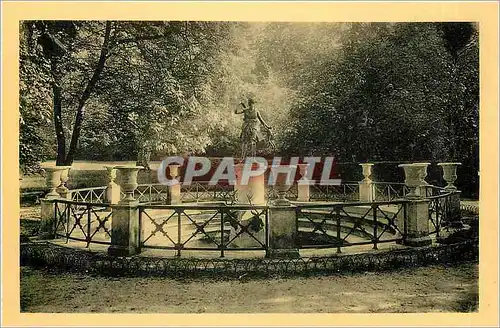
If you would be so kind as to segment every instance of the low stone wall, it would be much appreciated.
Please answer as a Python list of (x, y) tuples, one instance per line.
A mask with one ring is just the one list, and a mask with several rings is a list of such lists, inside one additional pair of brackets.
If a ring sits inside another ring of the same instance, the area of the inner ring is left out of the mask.
[(477, 260), (479, 252), (478, 239), (447, 245), (439, 245), (393, 250), (331, 256), (291, 259), (205, 259), (183, 258), (159, 258), (138, 256), (128, 257), (111, 257), (104, 253), (84, 251), (56, 245), (46, 242), (21, 244), (21, 265), (39, 266), (68, 271), (109, 276), (160, 276), (183, 279), (187, 277), (222, 277), (235, 278), (258, 276), (273, 277), (297, 275), (332, 274), (373, 271), (390, 270), (405, 267), (413, 267), (441, 263), (452, 263)]

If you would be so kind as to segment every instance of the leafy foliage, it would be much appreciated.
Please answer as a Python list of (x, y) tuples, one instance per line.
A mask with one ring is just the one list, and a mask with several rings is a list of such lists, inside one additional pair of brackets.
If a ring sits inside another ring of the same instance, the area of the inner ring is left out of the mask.
[(20, 63), (21, 167), (26, 173), (36, 167), (36, 163), (57, 153), (57, 164), (69, 164), (75, 159), (127, 160), (136, 159), (145, 166), (149, 160), (171, 154), (181, 155), (187, 152), (217, 156), (225, 156), (239, 153), (240, 116), (233, 114), (238, 104), (250, 96), (255, 98), (257, 108), (273, 131), (280, 153), (290, 155), (334, 155), (342, 162), (377, 161), (440, 161), (457, 160), (464, 163), (459, 183), (478, 185), (479, 70), (477, 26), (470, 23), (261, 23), (227, 22), (174, 22), (30, 21), (22, 23)]

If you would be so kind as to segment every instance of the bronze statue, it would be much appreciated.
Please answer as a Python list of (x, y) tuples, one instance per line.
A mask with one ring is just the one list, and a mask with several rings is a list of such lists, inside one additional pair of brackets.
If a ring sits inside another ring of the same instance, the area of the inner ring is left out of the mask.
[[(270, 147), (275, 148), (272, 138), (271, 128), (263, 119), (258, 110), (256, 110), (254, 106), (255, 102), (252, 98), (248, 98), (248, 105), (245, 105), (242, 101), (240, 104), (243, 109), (236, 109), (235, 114), (244, 114), (242, 129), (240, 136), (241, 146), (242, 146), (241, 153), (242, 160), (246, 157), (249, 148), (250, 146), (250, 153), (252, 157), (256, 157), (256, 148), (258, 143), (262, 141), (266, 141), (266, 147)], [(260, 123), (264, 129), (262, 132), (258, 123)]]

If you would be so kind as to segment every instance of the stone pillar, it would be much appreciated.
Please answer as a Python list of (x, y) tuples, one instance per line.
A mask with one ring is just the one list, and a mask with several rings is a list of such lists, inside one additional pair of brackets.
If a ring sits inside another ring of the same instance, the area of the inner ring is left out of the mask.
[[(236, 205), (259, 205), (258, 206), (266, 205), (265, 180), (264, 172), (256, 176), (250, 176), (247, 185), (243, 184), (242, 181), (244, 165), (242, 162), (238, 164), (235, 164), (234, 169), (236, 180), (234, 185)], [(265, 225), (256, 230), (252, 227), (255, 220), (265, 221), (262, 214), (258, 219), (250, 209), (248, 210), (237, 211), (235, 217), (242, 226), (250, 226), (248, 231), (258, 240), (263, 243), (265, 242)], [(234, 246), (242, 248), (247, 247), (252, 247), (256, 245), (256, 241), (250, 236), (248, 234), (242, 233), (233, 242)], [(229, 234), (229, 239), (231, 239), (238, 234), (241, 227), (232, 227)], [(252, 166), (253, 169), (257, 168), (256, 164)]]
[(117, 205), (112, 205), (112, 231), (111, 245), (108, 249), (108, 254), (115, 256), (130, 256), (140, 252), (140, 240), (139, 207), (139, 202), (134, 197), (134, 192), (138, 185), (137, 180), (138, 171), (144, 167), (141, 166), (117, 166), (116, 169), (120, 172), (121, 178), (121, 187), (126, 194), (125, 198), (119, 201)]
[[(460, 220), (460, 192), (454, 184), (457, 178), (457, 167), (462, 163), (438, 163), (438, 166), (441, 166), (443, 169), (443, 179), (448, 183), (445, 187), (445, 192), (452, 193), (449, 197), (448, 211), (447, 215), (450, 225), (461, 228), (463, 226)], [(445, 199), (442, 200), (445, 201)]]
[(120, 186), (115, 182), (117, 173), (115, 166), (109, 165), (107, 165), (103, 166), (106, 168), (108, 176), (108, 180), (109, 180), (106, 190), (106, 201), (111, 204), (116, 204), (119, 202), (121, 197)]
[(358, 165), (362, 165), (364, 179), (359, 183), (359, 198), (360, 202), (373, 202), (375, 199), (375, 187), (371, 179), (372, 169), (373, 164), (369, 163), (362, 163)]
[[(181, 203), (181, 185), (179, 181), (178, 183), (170, 185), (168, 185), (168, 194), (169, 204), (177, 204)], [(172, 164), (168, 166), (169, 170), (170, 179), (178, 179), (179, 177), (179, 169), (180, 165), (174, 164)]]
[(419, 188), (423, 185), (423, 180), (426, 176), (421, 171), (426, 168), (428, 164), (400, 164), (399, 167), (403, 167), (405, 171), (405, 183), (410, 190), (409, 194), (404, 197), (410, 201), (405, 206), (406, 217), (403, 216), (404, 224), (406, 224), (406, 235), (404, 236), (403, 243), (409, 246), (421, 246), (430, 245), (432, 241), (429, 235), (429, 201), (423, 198), (424, 195), (421, 195)]
[(443, 168), (443, 177), (447, 184), (445, 187), (445, 193), (449, 193), (449, 195), (441, 199), (442, 208), (446, 208), (446, 220), (441, 221), (443, 228), (436, 240), (440, 243), (451, 243), (460, 241), (471, 237), (472, 231), (469, 226), (465, 224), (461, 221), (460, 200), (460, 192), (454, 184), (457, 178), (457, 174), (456, 172), (458, 167), (462, 163), (456, 163), (448, 162), (446, 163), (439, 163), (437, 164)]
[(300, 257), (297, 245), (297, 229), (295, 208), (289, 205), (287, 206), (277, 206), (269, 209), (269, 250), (267, 256), (273, 258), (296, 258)]
[(420, 200), (411, 200), (407, 205), (406, 211), (407, 215), (406, 222), (406, 236), (403, 241), (404, 244), (410, 246), (414, 247), (430, 245), (432, 241), (429, 235), (429, 201), (424, 199)]
[(457, 167), (462, 164), (460, 163), (438, 163), (437, 165), (442, 167), (443, 171), (443, 177), (446, 182), (447, 182), (447, 186), (445, 186), (445, 189), (449, 191), (455, 191), (458, 189), (457, 188), (454, 184), (457, 178)]
[[(46, 174), (46, 185), (49, 190), (44, 199), (41, 199), (41, 225), (40, 230), (41, 232), (40, 237), (44, 239), (50, 239), (54, 238), (54, 225), (55, 215), (54, 204), (54, 200), (61, 199), (60, 195), (57, 191), (58, 186), (60, 185), (61, 179), (61, 173), (69, 168), (66, 166), (44, 166), (42, 167)], [(65, 211), (61, 203), (60, 206), (61, 212)]]
[(60, 176), (60, 184), (57, 188), (56, 190), (61, 197), (61, 198), (71, 200), (71, 193), (66, 184), (68, 184), (67, 183), (69, 179), (69, 171), (71, 168), (71, 166), (64, 166), (61, 168), (65, 168), (61, 171)]
[(307, 178), (306, 176), (308, 172), (309, 166), (309, 164), (298, 164), (299, 171), (301, 175), (301, 177), (297, 182), (297, 190), (298, 194), (297, 199), (298, 202), (308, 202), (310, 199), (310, 182)]
[[(236, 203), (241, 204), (266, 205), (265, 178), (264, 173), (256, 176), (250, 176), (247, 185), (242, 184), (242, 179), (244, 164), (240, 163), (241, 164), (235, 164), (234, 170), (236, 177), (236, 181), (234, 186), (236, 201)], [(254, 165), (253, 168), (257, 168)]]

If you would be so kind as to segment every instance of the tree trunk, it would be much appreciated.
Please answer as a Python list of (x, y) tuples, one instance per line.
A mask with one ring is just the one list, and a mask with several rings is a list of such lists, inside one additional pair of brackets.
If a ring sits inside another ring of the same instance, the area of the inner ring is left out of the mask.
[(56, 164), (57, 166), (64, 165), (65, 161), (66, 151), (66, 143), (62, 120), (62, 102), (60, 82), (60, 77), (57, 71), (57, 63), (54, 58), (51, 62), (51, 68), (53, 80), (52, 83), (53, 97), (53, 101), (54, 123), (57, 142), (57, 151)]
[(104, 68), (108, 53), (111, 29), (111, 22), (107, 21), (106, 24), (104, 39), (101, 49), (99, 60), (91, 78), (88, 83), (78, 103), (77, 112), (72, 134), (69, 151), (65, 159), (65, 165), (72, 165), (78, 144), (78, 140), (80, 135), (84, 116), (85, 104), (90, 97), (97, 83)]

